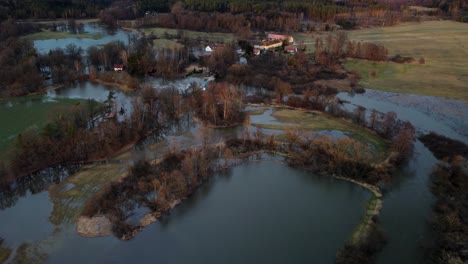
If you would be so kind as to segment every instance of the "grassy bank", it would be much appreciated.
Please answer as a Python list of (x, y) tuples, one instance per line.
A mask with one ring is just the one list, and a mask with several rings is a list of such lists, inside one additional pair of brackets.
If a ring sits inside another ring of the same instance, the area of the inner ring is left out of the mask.
[[(325, 113), (300, 110), (281, 109), (274, 111), (272, 115), (279, 121), (286, 124), (285, 125), (271, 124), (251, 124), (254, 126), (269, 129), (284, 130), (294, 128), (292, 129), (311, 131), (338, 130), (348, 134), (350, 137), (371, 145), (377, 153), (381, 153), (383, 157), (386, 156), (388, 151), (388, 145), (386, 141), (372, 131), (366, 129), (341, 119), (333, 117)], [(291, 124), (295, 124), (292, 128)]]
[(145, 28), (141, 30), (147, 35), (153, 34), (160, 37), (164, 37), (165, 33), (172, 35), (178, 35), (180, 31), (181, 35), (190, 39), (197, 39), (215, 42), (226, 43), (230, 43), (235, 40), (234, 35), (230, 33), (206, 32), (193, 31), (189, 30), (182, 30), (166, 28), (156, 28)]
[[(417, 60), (424, 58), (425, 64), (412, 64), (376, 63), (371, 61), (357, 60), (350, 60), (345, 63), (346, 69), (359, 71), (362, 78), (360, 83), (363, 87), (393, 92), (440, 96), (464, 99), (468, 99), (468, 60), (468, 24), (449, 21), (430, 21), (419, 23), (406, 23), (391, 27), (363, 29), (348, 32), (349, 40), (369, 42), (384, 45), (389, 51), (389, 56), (400, 55), (413, 57)], [(370, 74), (375, 71), (375, 78)]]
[(54, 39), (75, 38), (85, 38), (94, 39), (96, 40), (102, 38), (102, 35), (98, 34), (83, 33), (81, 34), (71, 34), (73, 33), (54, 31), (45, 30), (40, 32), (35, 33), (25, 36), (25, 38), (32, 40), (43, 40)]
[(47, 99), (47, 97), (40, 95), (6, 99), (0, 99), (0, 123), (2, 124), (0, 127), (0, 159), (5, 158), (9, 147), (14, 141), (17, 134), (32, 126), (41, 127), (48, 121), (48, 113), (55, 108), (65, 107), (69, 107), (79, 103), (83, 100), (73, 99), (58, 98), (51, 100)]
[(103, 187), (122, 178), (127, 172), (125, 168), (122, 164), (114, 163), (109, 164), (95, 165), (90, 165), (83, 167), (80, 171), (59, 184), (53, 185), (49, 188), (50, 196), (53, 203), (53, 210), (49, 218), (52, 223), (56, 225), (59, 225), (67, 223), (75, 223), (83, 208), (85, 202), (98, 192), (103, 189)]

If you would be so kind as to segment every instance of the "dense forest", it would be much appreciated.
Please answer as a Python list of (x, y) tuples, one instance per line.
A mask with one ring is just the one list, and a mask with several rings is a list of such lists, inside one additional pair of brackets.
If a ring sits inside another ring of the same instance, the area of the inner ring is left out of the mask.
[(8, 18), (23, 19), (52, 19), (61, 18), (65, 19), (98, 17), (104, 9), (110, 9), (118, 19), (133, 19), (149, 13), (174, 11), (174, 7), (181, 6), (190, 11), (207, 12), (227, 12), (235, 14), (244, 13), (263, 14), (273, 10), (299, 14), (305, 18), (316, 19), (321, 19), (345, 12), (358, 13), (364, 10), (370, 10), (378, 13), (384, 10), (399, 10), (408, 5), (420, 5), (439, 8), (442, 13), (448, 14), (462, 21), (466, 21), (468, 1), (464, 0), (415, 0), (411, 1), (401, 0), (343, 0), (339, 1), (329, 0), (280, 0), (276, 1), (266, 0), (184, 0), (180, 1), (174, 0), (138, 0), (134, 1), (126, 0), (26, 0), (22, 1), (8, 0), (0, 0), (0, 21)]

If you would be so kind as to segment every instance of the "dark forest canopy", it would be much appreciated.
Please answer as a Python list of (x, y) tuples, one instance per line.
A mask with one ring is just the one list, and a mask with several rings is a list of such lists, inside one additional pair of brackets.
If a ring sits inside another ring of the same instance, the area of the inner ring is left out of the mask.
[(415, 0), (411, 1), (403, 0), (275, 0), (178, 0), (88, 0), (0, 0), (0, 20), (4, 20), (8, 18), (23, 19), (30, 19), (81, 18), (98, 17), (101, 11), (112, 6), (124, 10), (131, 13), (135, 16), (142, 16), (147, 12), (170, 12), (175, 3), (180, 2), (186, 10), (208, 12), (221, 12), (242, 13), (247, 12), (262, 13), (269, 10), (277, 10), (298, 13), (304, 13), (306, 16), (317, 8), (330, 7), (372, 7), (378, 6), (388, 8), (400, 8), (407, 5), (422, 5), (432, 7), (436, 7), (447, 13), (451, 13), (466, 10), (468, 7), (468, 0)]
[(99, 11), (108, 6), (115, 1), (111, 0), (0, 0), (0, 19), (3, 20), (9, 17), (18, 19), (39, 18), (55, 19), (56, 18), (76, 18), (95, 17), (98, 15)]

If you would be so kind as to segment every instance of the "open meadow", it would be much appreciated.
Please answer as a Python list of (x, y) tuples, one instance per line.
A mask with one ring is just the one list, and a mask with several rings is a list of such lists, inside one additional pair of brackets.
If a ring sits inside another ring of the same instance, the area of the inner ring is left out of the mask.
[(157, 27), (155, 28), (146, 28), (142, 29), (142, 32), (147, 35), (151, 35), (152, 34), (157, 36), (161, 38), (165, 38), (165, 34), (174, 35), (180, 35), (187, 38), (192, 39), (196, 39), (208, 41), (213, 42), (226, 43), (230, 43), (234, 41), (234, 35), (230, 33), (207, 32), (203, 32), (187, 30), (183, 30), (166, 28), (161, 28)]
[[(360, 73), (362, 78), (360, 83), (363, 87), (392, 92), (417, 94), (464, 99), (468, 100), (468, 24), (449, 21), (430, 21), (419, 23), (406, 23), (391, 27), (375, 28), (349, 31), (348, 36), (350, 40), (376, 43), (384, 45), (389, 50), (389, 56), (399, 55), (404, 56), (410, 56), (416, 59), (416, 64), (398, 64), (390, 62), (375, 62), (363, 60), (349, 60), (344, 64), (348, 70), (354, 70)], [(417, 64), (420, 58), (424, 58), (424, 64)]]
[[(468, 24), (450, 21), (429, 21), (419, 23), (404, 23), (390, 27), (370, 28), (346, 31), (349, 40), (375, 43), (384, 45), (389, 50), (389, 56), (400, 55), (414, 57), (415, 63), (409, 64), (401, 64), (390, 62), (377, 62), (365, 60), (349, 59), (344, 63), (347, 70), (357, 71), (361, 76), (360, 85), (365, 88), (401, 93), (407, 93), (454, 98), (468, 100)], [(293, 34), (297, 46), (306, 48), (306, 53), (313, 53), (315, 49), (315, 41), (317, 37), (324, 39), (330, 34), (336, 34), (336, 32), (315, 32), (311, 33), (299, 33)], [(419, 64), (420, 58), (424, 58), (424, 64)]]

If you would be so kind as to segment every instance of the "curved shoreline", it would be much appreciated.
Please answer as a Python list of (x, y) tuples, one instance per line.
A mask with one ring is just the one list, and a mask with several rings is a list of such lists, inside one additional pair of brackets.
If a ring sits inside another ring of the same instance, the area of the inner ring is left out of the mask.
[[(330, 176), (336, 179), (346, 181), (360, 186), (366, 189), (374, 195), (369, 201), (363, 221), (356, 226), (350, 239), (351, 243), (356, 243), (365, 237), (370, 228), (373, 223), (372, 220), (374, 216), (378, 216), (382, 207), (382, 194), (377, 186), (341, 176), (325, 174), (320, 174), (326, 176)], [(97, 215), (92, 217), (80, 216), (76, 226), (76, 230), (80, 236), (89, 237), (107, 236), (113, 234), (106, 231), (112, 229), (112, 224), (107, 216), (103, 215)], [(231, 158), (223, 158), (226, 160), (233, 160), (233, 162), (228, 162), (215, 170), (212, 174), (249, 162), (262, 162), (269, 161), (278, 162), (288, 167), (289, 165), (274, 155), (289, 156), (283, 152), (263, 150), (246, 153), (243, 153)], [(185, 200), (190, 198), (190, 195), (171, 201), (168, 209), (162, 212), (158, 211), (148, 212), (139, 219), (139, 224), (128, 233), (119, 238), (123, 240), (129, 240), (133, 238), (147, 226), (159, 220), (162, 215), (170, 211)], [(258, 159), (249, 159), (250, 157), (261, 154), (267, 154), (274, 158), (270, 160), (262, 157)], [(150, 161), (151, 164), (157, 164), (163, 160), (160, 159)], [(100, 223), (99, 227), (92, 227), (96, 221)], [(220, 147), (219, 143), (210, 145), (214, 147)], [(311, 170), (306, 167), (301, 167), (302, 170)], [(374, 206), (373, 201), (376, 201)]]

